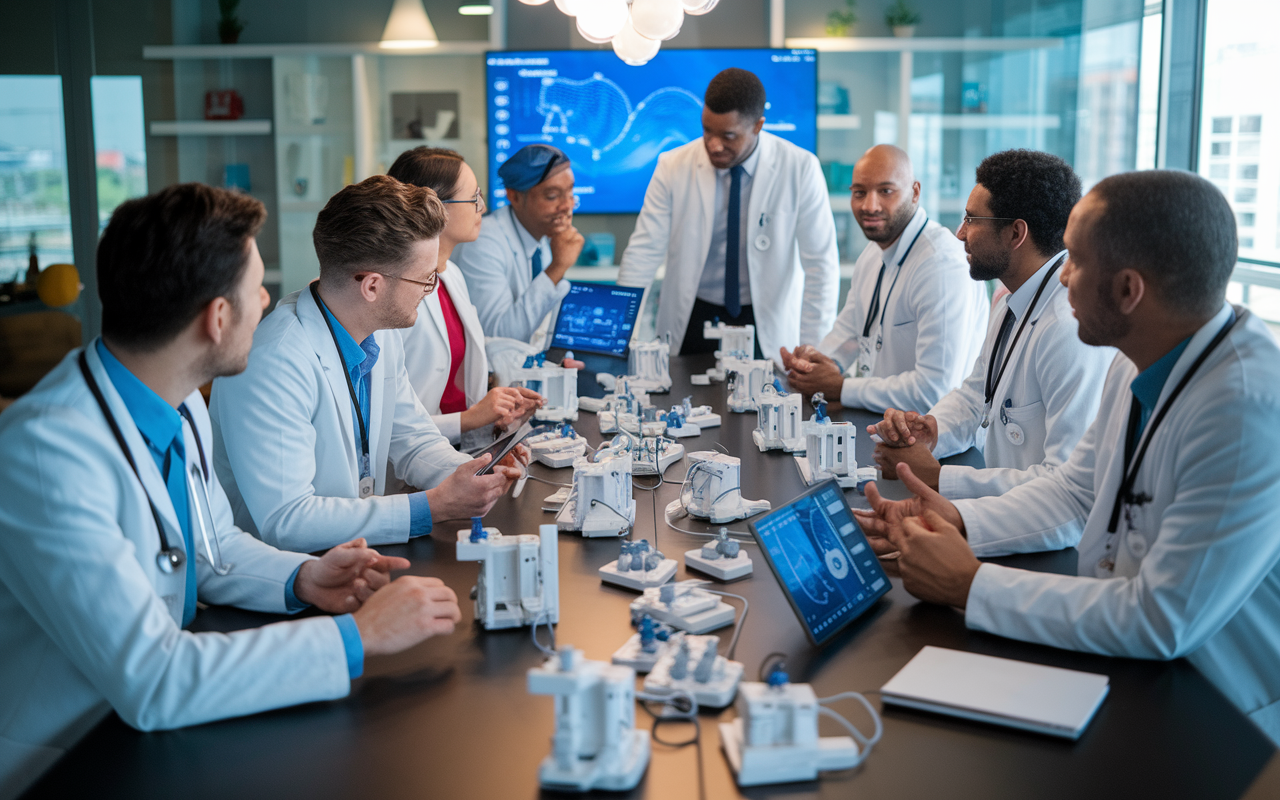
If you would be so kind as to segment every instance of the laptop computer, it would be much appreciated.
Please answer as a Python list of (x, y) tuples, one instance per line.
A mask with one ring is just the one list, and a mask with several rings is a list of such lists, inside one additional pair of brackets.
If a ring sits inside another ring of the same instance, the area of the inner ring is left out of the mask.
[(749, 523), (750, 528), (810, 641), (815, 645), (825, 644), (866, 611), (892, 587), (863, 533), (856, 523), (837, 482), (830, 480), (819, 484), (785, 505)]

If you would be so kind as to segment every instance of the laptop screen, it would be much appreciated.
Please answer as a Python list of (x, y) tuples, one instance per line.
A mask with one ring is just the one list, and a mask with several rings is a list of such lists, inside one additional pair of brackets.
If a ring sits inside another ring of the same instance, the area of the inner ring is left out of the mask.
[(889, 591), (890, 584), (864, 534), (857, 525), (836, 481), (826, 481), (791, 502), (749, 524), (764, 554), (810, 639), (816, 645), (822, 645), (864, 612), (880, 597)]
[(575, 281), (561, 303), (551, 344), (554, 348), (622, 357), (627, 355), (630, 341), (642, 303), (645, 289), (636, 287), (623, 287), (610, 284)]

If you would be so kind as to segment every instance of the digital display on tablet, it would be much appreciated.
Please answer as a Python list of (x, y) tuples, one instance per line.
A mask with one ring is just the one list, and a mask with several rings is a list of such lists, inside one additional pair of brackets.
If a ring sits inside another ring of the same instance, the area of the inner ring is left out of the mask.
[(478, 471), (475, 475), (483, 475), (491, 473), (496, 465), (512, 450), (531, 433), (533, 429), (532, 425), (527, 422), (515, 430), (507, 433), (482, 450), (474, 454), (473, 458), (478, 458), (487, 453), (493, 455), (492, 460), (484, 467)]
[(856, 523), (836, 481), (826, 481), (791, 502), (750, 523), (751, 530), (811, 641), (817, 645), (823, 644), (864, 612), (891, 588), (889, 581), (861, 530)]
[(551, 344), (553, 348), (621, 357), (627, 355), (630, 341), (642, 304), (645, 289), (608, 284), (574, 281), (560, 305)]

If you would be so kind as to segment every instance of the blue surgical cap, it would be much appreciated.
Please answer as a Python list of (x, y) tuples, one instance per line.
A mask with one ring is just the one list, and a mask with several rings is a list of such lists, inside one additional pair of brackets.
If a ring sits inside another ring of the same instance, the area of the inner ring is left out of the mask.
[(544, 144), (532, 144), (522, 148), (500, 166), (498, 173), (506, 189), (522, 192), (529, 190), (560, 169), (569, 165), (570, 160), (560, 149)]

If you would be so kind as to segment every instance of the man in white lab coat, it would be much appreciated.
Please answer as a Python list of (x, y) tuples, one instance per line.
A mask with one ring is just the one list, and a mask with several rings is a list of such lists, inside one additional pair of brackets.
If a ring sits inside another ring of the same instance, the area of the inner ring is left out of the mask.
[[(235, 527), (226, 497), (207, 461), (211, 432), (199, 385), (243, 369), (266, 296), (262, 288), (263, 266), (254, 238), (266, 215), (261, 203), (248, 196), (188, 183), (120, 205), (102, 236), (96, 259), (104, 336), (68, 355), (44, 380), (0, 416), (0, 480), (6, 491), (0, 507), (0, 756), (0, 797), (15, 797), (110, 710), (139, 730), (167, 729), (346, 695), (367, 654), (399, 652), (433, 635), (449, 633), (460, 616), (456, 596), (436, 579), (404, 576), (388, 584), (388, 570), (410, 566), (404, 559), (381, 557), (358, 539), (335, 548), (320, 559), (276, 550)], [(229, 633), (194, 633), (184, 630), (196, 614), (196, 599), (272, 613), (296, 612), (310, 604), (333, 614)]]
[[(859, 515), (878, 552), (897, 552), (896, 564), (907, 590), (924, 600), (962, 607), (970, 628), (1023, 640), (1115, 656), (1167, 659), (1185, 656), (1276, 743), (1280, 740), (1280, 507), (1273, 497), (1280, 478), (1280, 351), (1263, 321), (1223, 300), (1237, 254), (1236, 223), (1227, 201), (1210, 182), (1189, 173), (1148, 170), (1109, 177), (1098, 184), (1072, 212), (1065, 239), (1070, 255), (1063, 274), (1083, 342), (1120, 349), (1107, 378), (1098, 416), (1065, 465), (999, 496), (949, 502), (917, 480), (906, 465), (898, 472), (917, 497), (904, 502), (886, 502), (869, 486), (875, 516)], [(1070, 547), (1079, 548), (1079, 577), (1030, 572), (977, 561), (978, 556)]]
[(634, 231), (622, 258), (618, 284), (649, 287), (659, 267), (666, 264), (656, 322), (658, 336), (670, 335), (673, 353), (713, 352), (719, 342), (702, 337), (703, 323), (717, 318), (732, 325), (755, 324), (758, 351), (774, 356), (780, 348), (818, 342), (834, 321), (840, 274), (835, 229), (819, 161), (813, 154), (764, 131), (765, 90), (757, 75), (732, 67), (715, 76), (706, 90), (702, 115), (703, 138), (661, 154)]
[(919, 205), (920, 189), (907, 154), (891, 144), (872, 147), (856, 164), (851, 189), (852, 213), (869, 242), (854, 266), (849, 294), (835, 324), (816, 347), (809, 345), (781, 355), (791, 389), (808, 396), (821, 391), (829, 402), (882, 413), (888, 408), (928, 409), (962, 382), (980, 351), (990, 309), (984, 287), (970, 279), (962, 245), (948, 230), (930, 219)]
[(485, 335), (531, 342), (548, 316), (555, 311), (571, 287), (564, 274), (575, 264), (586, 240), (573, 225), (574, 197), (574, 176), (568, 156), (551, 145), (533, 144), (520, 149), (502, 164), (498, 171), (508, 205), (486, 216), (477, 240), (457, 245), (452, 256), (464, 275)]
[[(974, 281), (999, 280), (1010, 292), (997, 299), (981, 353), (965, 383), (942, 398), (928, 413), (891, 408), (880, 423), (867, 429), (881, 437), (875, 456), (887, 478), (896, 478), (895, 464), (908, 463), (916, 477), (950, 499), (996, 495), (1064, 464), (1095, 417), (1106, 373), (1116, 351), (1087, 345), (1080, 340), (1065, 288), (1057, 278), (1067, 255), (1062, 239), (1071, 210), (1080, 197), (1080, 181), (1068, 164), (1057, 156), (1032, 150), (1009, 150), (989, 156), (979, 165), (958, 238), (964, 243)], [(938, 459), (961, 452), (974, 445), (982, 449), (986, 468), (939, 464)]]
[[(414, 391), (406, 372), (401, 337), (390, 330), (414, 324), (420, 300), (435, 288), (439, 236), (448, 217), (432, 190), (403, 183), (387, 176), (375, 176), (339, 191), (319, 214), (313, 236), (320, 264), (320, 281), (284, 298), (256, 331), (246, 371), (214, 382), (210, 407), (214, 437), (214, 464), (230, 498), (237, 524), (277, 547), (304, 552), (321, 551), (357, 534), (376, 544), (403, 542), (431, 532), (434, 521), (484, 515), (520, 473), (511, 459), (486, 476), (476, 474), (491, 458), (473, 459), (456, 451), (431, 420)], [(387, 494), (388, 471), (401, 481), (425, 491)]]

